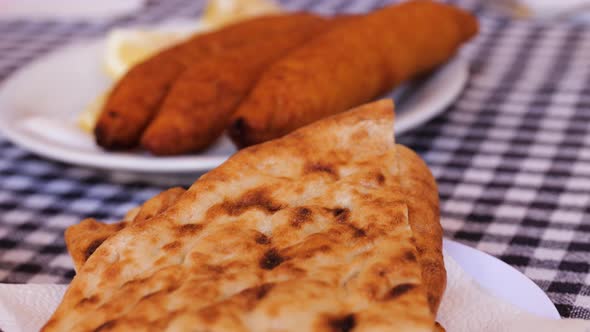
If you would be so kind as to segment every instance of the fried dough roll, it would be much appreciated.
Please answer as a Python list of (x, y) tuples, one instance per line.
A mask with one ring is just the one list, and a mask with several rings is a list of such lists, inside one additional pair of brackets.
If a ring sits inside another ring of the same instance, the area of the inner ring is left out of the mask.
[(231, 49), (217, 56), (198, 61), (186, 69), (173, 84), (154, 120), (148, 125), (141, 139), (141, 145), (155, 155), (171, 155), (197, 151), (207, 147), (220, 136), (229, 123), (231, 116), (265, 68), (287, 52), (328, 28), (332, 25), (332, 21), (318, 17), (314, 20), (310, 19), (300, 27), (282, 35), (270, 35), (262, 41), (254, 42), (238, 48)]
[(297, 30), (302, 26), (318, 20), (318, 16), (302, 13), (262, 17), (235, 24), (210, 33), (196, 35), (188, 40), (161, 52), (130, 69), (118, 82), (110, 94), (100, 115), (94, 132), (97, 144), (106, 149), (112, 150), (132, 148), (138, 145), (142, 132), (157, 112), (161, 102), (166, 95), (170, 86), (187, 67), (202, 59), (212, 57), (223, 53), (230, 49), (238, 49), (271, 37), (283, 35)]
[(426, 1), (413, 1), (387, 7), (344, 23), (306, 43), (275, 63), (265, 72), (234, 114), (229, 130), (233, 141), (240, 147), (251, 145), (281, 136), (297, 128), (326, 116), (341, 112), (375, 98), (393, 88), (399, 83), (424, 73), (447, 61), (462, 44), (477, 33), (478, 27), (476, 19), (468, 13), (449, 5)]

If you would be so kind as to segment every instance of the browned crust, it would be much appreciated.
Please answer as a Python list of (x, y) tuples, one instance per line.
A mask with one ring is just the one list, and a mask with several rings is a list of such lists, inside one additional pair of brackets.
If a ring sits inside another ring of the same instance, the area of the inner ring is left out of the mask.
[(289, 14), (260, 17), (235, 24), (210, 33), (196, 35), (188, 40), (163, 51), (135, 66), (119, 80), (109, 95), (98, 119), (94, 132), (96, 141), (99, 146), (110, 150), (129, 149), (137, 146), (143, 131), (156, 114), (162, 101), (173, 83), (185, 69), (201, 59), (219, 55), (231, 50), (237, 50), (272, 37), (281, 36), (297, 30), (301, 26), (318, 20), (317, 16), (304, 13)]
[(135, 217), (131, 223), (142, 223), (165, 211), (177, 201), (186, 190), (180, 187), (175, 187), (164, 191), (160, 193), (148, 200), (143, 204)]
[(437, 312), (446, 284), (446, 272), (442, 252), (442, 245), (443, 231), (440, 223), (438, 191), (435, 181), (427, 166), (418, 155), (408, 148), (398, 144), (397, 148), (400, 171), (400, 185), (405, 197), (409, 215), (409, 222), (412, 229), (419, 255), (418, 259), (422, 268), (422, 277), (428, 291), (428, 298), (430, 307), (433, 313)]
[(115, 234), (126, 226), (126, 222), (121, 222), (113, 224), (107, 224), (99, 222), (94, 219), (86, 219), (77, 224), (69, 227), (65, 230), (65, 242), (69, 253), (74, 263), (75, 270), (78, 272), (84, 263), (106, 239)]
[(437, 322), (436, 324), (435, 322), (435, 326), (433, 331), (436, 332), (446, 332), (445, 328)]
[(144, 222), (156, 215), (164, 211), (176, 201), (185, 190), (179, 187), (175, 187), (162, 192), (145, 202), (141, 207), (133, 209), (128, 213), (123, 221), (111, 224), (102, 223), (94, 219), (86, 219), (78, 224), (68, 227), (65, 232), (65, 242), (69, 253), (74, 263), (75, 270), (79, 271), (83, 265), (87, 260), (105, 240), (116, 234), (130, 224)]
[(207, 147), (220, 136), (227, 126), (231, 116), (266, 67), (292, 49), (328, 28), (332, 24), (329, 20), (318, 17), (309, 19), (297, 29), (283, 35), (266, 35), (263, 40), (250, 43), (238, 48), (231, 49), (215, 57), (208, 57), (189, 66), (174, 82), (158, 113), (142, 135), (141, 144), (152, 153), (158, 155), (172, 155), (198, 151)]
[(400, 83), (424, 73), (447, 61), (465, 41), (472, 37), (477, 31), (477, 21), (473, 16), (455, 7), (430, 1), (410, 1), (398, 5), (388, 6), (369, 14), (352, 19), (317, 37), (293, 51), (267, 69), (248, 96), (242, 103), (233, 116), (228, 132), (237, 146), (244, 147), (281, 136), (297, 128), (327, 116), (338, 113), (376, 98)]

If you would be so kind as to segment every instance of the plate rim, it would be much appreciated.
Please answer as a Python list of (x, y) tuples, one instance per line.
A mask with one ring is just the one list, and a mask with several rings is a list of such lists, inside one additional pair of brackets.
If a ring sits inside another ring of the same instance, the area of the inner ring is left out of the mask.
[[(449, 87), (441, 97), (435, 101), (431, 100), (427, 100), (428, 104), (432, 105), (421, 111), (416, 109), (409, 111), (405, 111), (396, 116), (394, 126), (395, 130), (394, 132), (396, 136), (404, 134), (431, 120), (435, 117), (443, 113), (462, 92), (469, 78), (469, 63), (459, 55), (456, 55), (435, 71), (432, 75), (432, 79), (427, 80), (426, 85), (434, 85), (434, 81), (441, 80), (442, 72), (447, 71), (454, 72), (455, 77), (449, 82)], [(432, 104), (437, 104), (440, 106), (435, 108)]]
[[(558, 319), (562, 318), (554, 303), (544, 291), (532, 280), (527, 276), (510, 265), (496, 257), (485, 252), (448, 238), (443, 237), (443, 248), (446, 253), (453, 258), (466, 273), (483, 288), (488, 292), (520, 309), (532, 314), (547, 318)], [(539, 306), (535, 308), (529, 307), (516, 302), (512, 299), (499, 293), (495, 290), (490, 288), (488, 283), (482, 281), (480, 277), (474, 275), (469, 271), (470, 269), (465, 267), (465, 256), (471, 256), (470, 261), (477, 262), (485, 261), (481, 265), (490, 267), (494, 265), (501, 266), (501, 268), (511, 275), (511, 278), (518, 278), (520, 283), (525, 285), (536, 294)], [(461, 256), (457, 251), (463, 252)]]

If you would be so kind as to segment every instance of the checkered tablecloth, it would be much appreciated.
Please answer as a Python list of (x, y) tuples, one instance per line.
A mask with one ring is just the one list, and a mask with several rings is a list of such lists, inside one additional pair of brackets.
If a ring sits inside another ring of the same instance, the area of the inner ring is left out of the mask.
[[(523, 272), (546, 291), (564, 317), (590, 318), (590, 27), (563, 23), (545, 23), (519, 22), (496, 16), (476, 1), (460, 0), (455, 2), (478, 13), (482, 27), (481, 35), (463, 50), (462, 55), (471, 61), (469, 82), (457, 101), (443, 114), (420, 128), (399, 138), (401, 142), (417, 150), (427, 161), (438, 181), (441, 199), (442, 221), (447, 236), (496, 256)], [(117, 220), (129, 209), (174, 183), (189, 185), (191, 180), (107, 172), (67, 165), (38, 157), (14, 145), (0, 135), (0, 281), (12, 283), (67, 283), (74, 274), (63, 240), (63, 229), (88, 216), (103, 220)], [(118, 18), (108, 22), (0, 21), (0, 81), (30, 61), (70, 41), (99, 36), (115, 25), (147, 24), (173, 17), (193, 17), (200, 13), (205, 2), (194, 0), (150, 2), (137, 15)], [(349, 0), (324, 1), (302, 0), (281, 1), (288, 9), (306, 9), (322, 13), (361, 12), (383, 5), (387, 1)]]

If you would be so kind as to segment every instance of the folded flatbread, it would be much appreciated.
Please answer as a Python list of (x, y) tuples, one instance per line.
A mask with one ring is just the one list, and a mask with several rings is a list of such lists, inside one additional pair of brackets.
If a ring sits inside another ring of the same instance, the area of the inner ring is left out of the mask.
[(142, 206), (132, 209), (127, 213), (122, 221), (109, 224), (100, 222), (92, 218), (86, 219), (79, 223), (67, 228), (65, 232), (65, 242), (69, 253), (74, 263), (75, 270), (79, 271), (82, 266), (85, 262), (104, 241), (132, 223), (139, 223), (144, 222), (164, 211), (175, 202), (185, 190), (179, 187), (174, 187), (158, 194), (145, 202)]
[(442, 234), (438, 218), (438, 201), (435, 183), (423, 162), (413, 152), (393, 142), (393, 112), (391, 101), (380, 101), (318, 122), (279, 139), (240, 151), (221, 166), (202, 177), (167, 208), (142, 222), (131, 222), (103, 242), (80, 268), (58, 309), (44, 327), (43, 331), (125, 331), (129, 330), (216, 331), (433, 331), (435, 314), (445, 285), (441, 249)]

